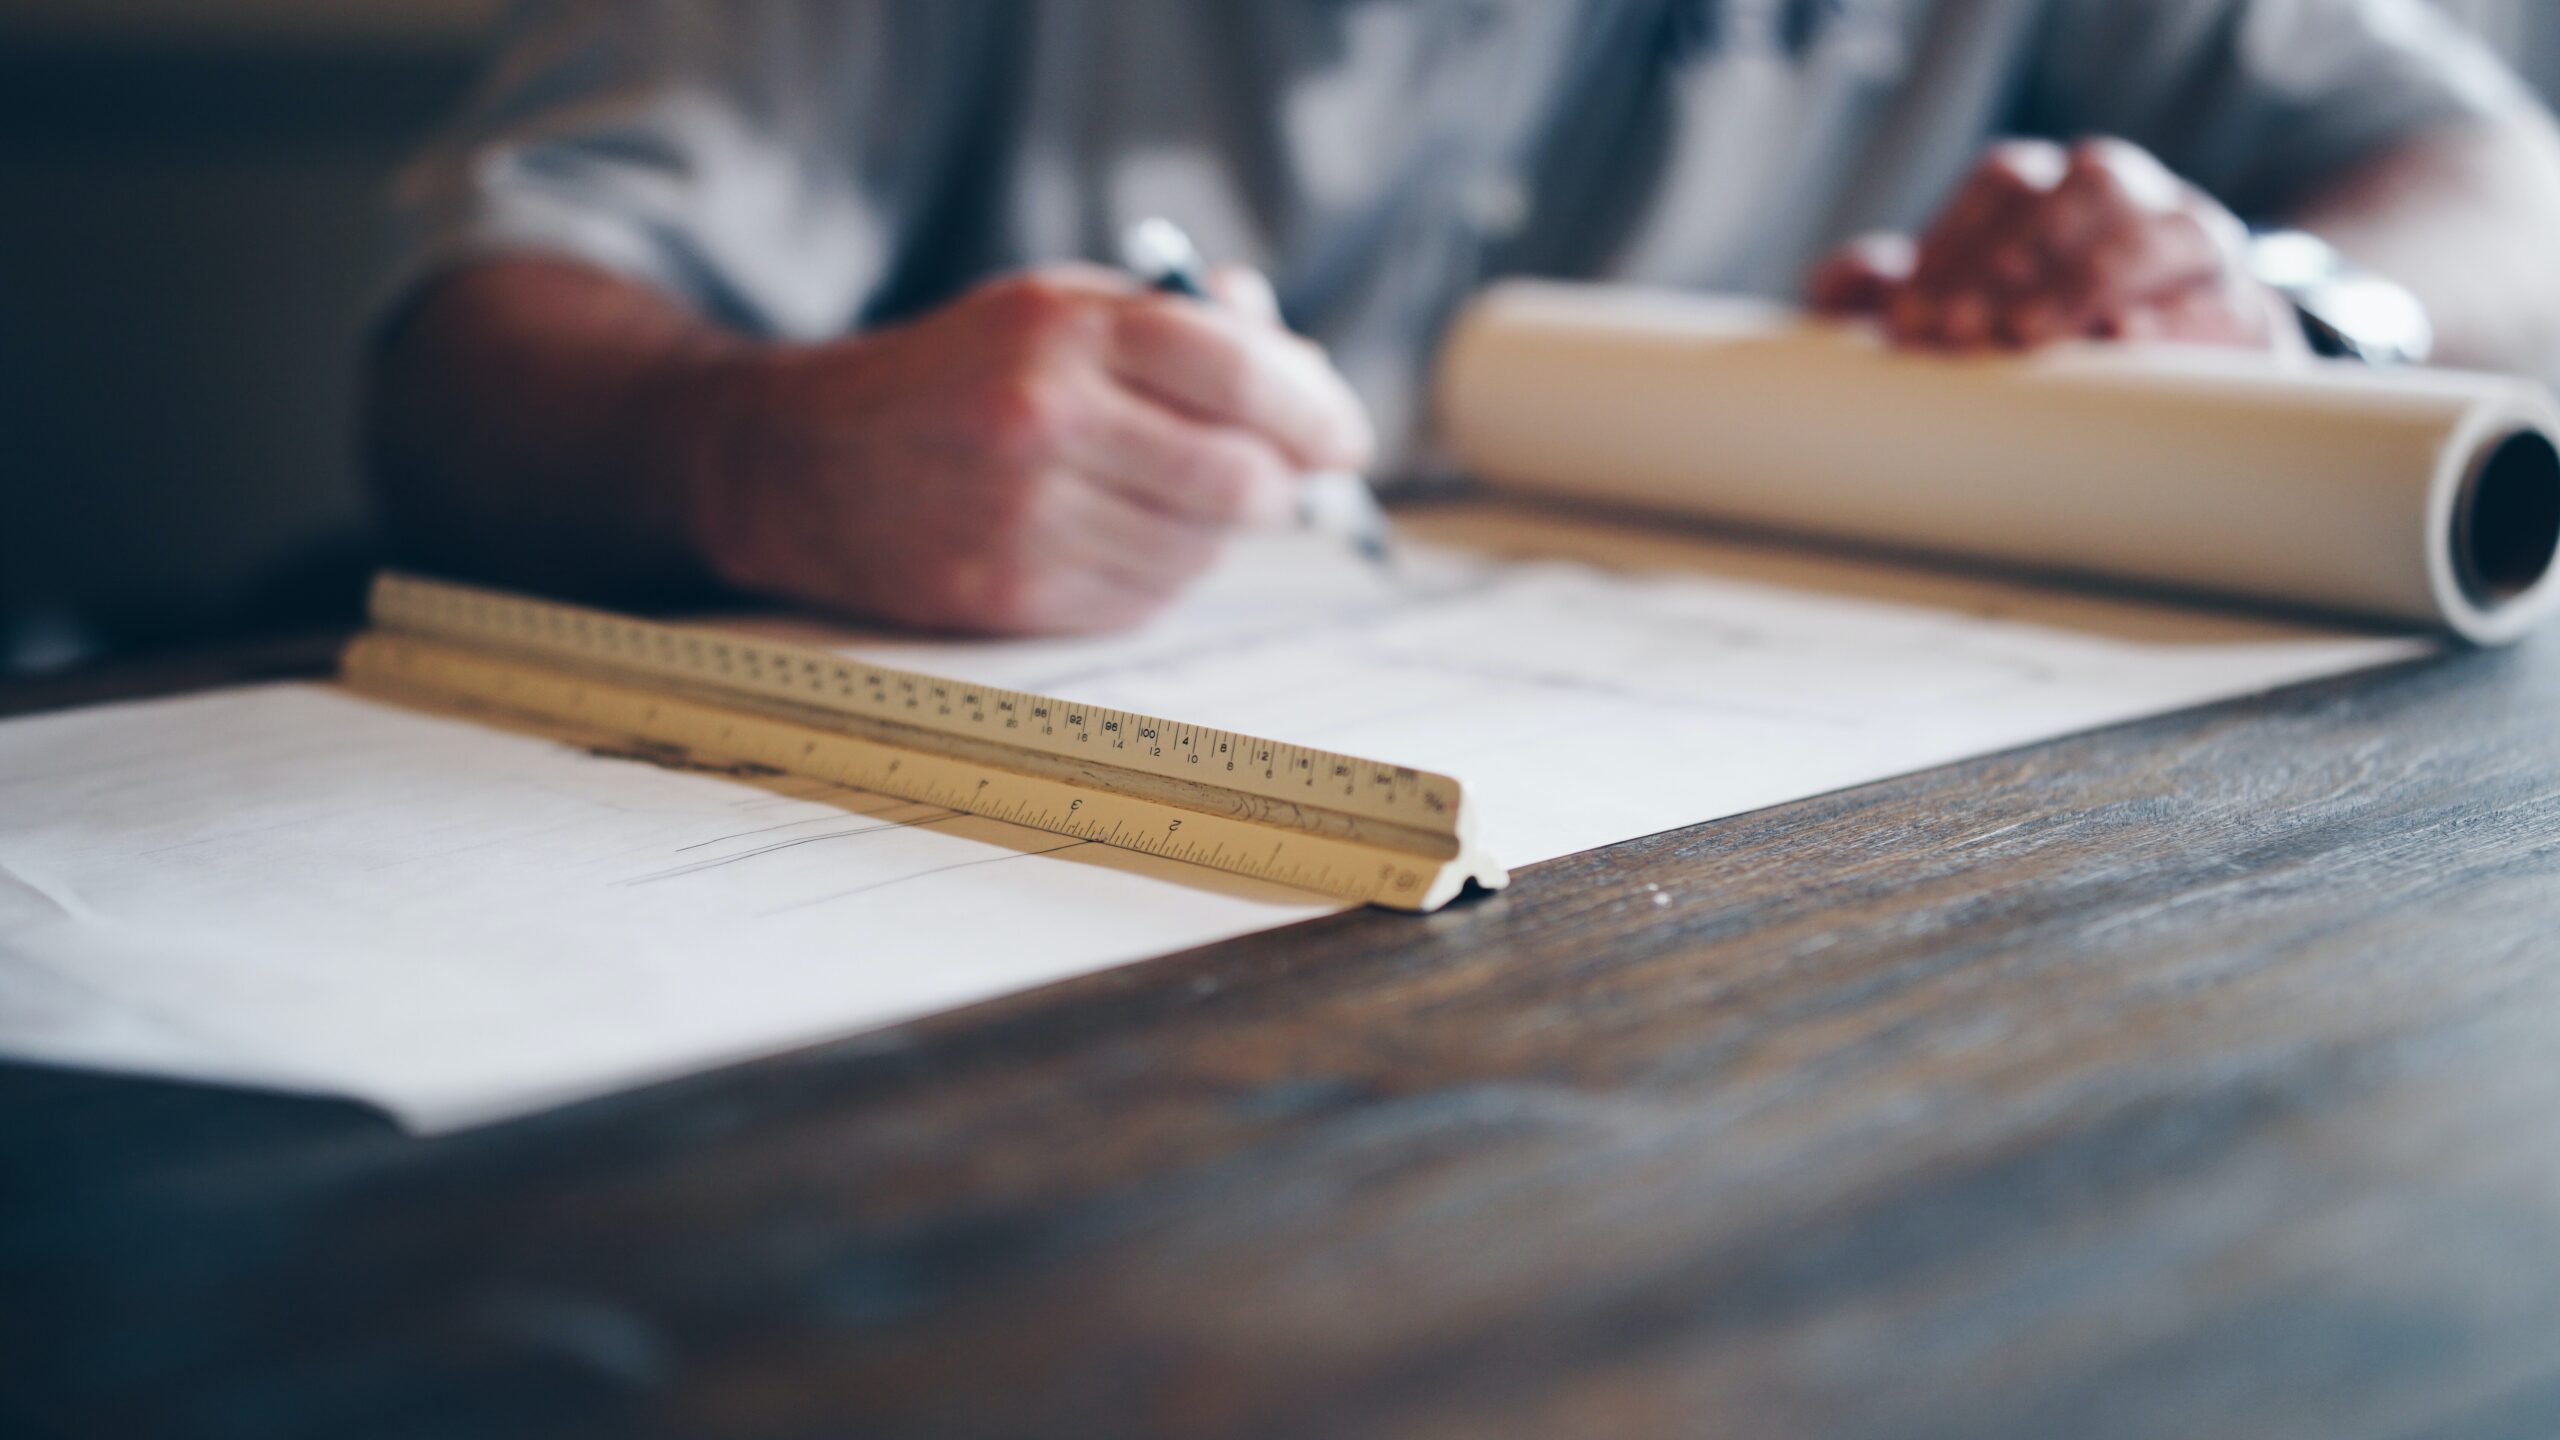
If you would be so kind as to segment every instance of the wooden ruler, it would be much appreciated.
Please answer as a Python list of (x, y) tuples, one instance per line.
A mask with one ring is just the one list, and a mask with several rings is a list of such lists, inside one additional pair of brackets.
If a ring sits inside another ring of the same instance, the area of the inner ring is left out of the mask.
[(1504, 871), (1476, 849), (1462, 786), (1449, 776), (1142, 714), (896, 669), (825, 651), (726, 632), (661, 624), (489, 590), (387, 573), (373, 585), (369, 629), (348, 646), (341, 668), (350, 685), (382, 696), (605, 730), (713, 763), (758, 765), (1240, 874), (1350, 901), (1425, 912), (1446, 903), (1471, 879), (1490, 889), (1506, 883)]

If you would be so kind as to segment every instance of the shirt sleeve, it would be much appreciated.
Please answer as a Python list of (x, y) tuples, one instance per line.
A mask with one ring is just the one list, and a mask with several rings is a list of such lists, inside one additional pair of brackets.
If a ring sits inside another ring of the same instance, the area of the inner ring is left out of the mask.
[(2269, 217), (2392, 143), (2432, 129), (2503, 114), (2537, 102), (2484, 45), (2422, 0), (2053, 0), (2027, 77), (2017, 129), (2060, 139), (2107, 133), (2134, 140), (2250, 219)]
[(746, 333), (812, 339), (846, 329), (893, 265), (898, 218), (918, 177), (898, 164), (902, 107), (888, 7), (692, 3), (688, 0), (521, 0), (513, 9), (489, 72), (458, 118), (397, 178), (393, 194), (394, 264), (387, 308), (397, 308), (435, 276), (481, 256), (528, 252), (570, 257), (649, 283)]

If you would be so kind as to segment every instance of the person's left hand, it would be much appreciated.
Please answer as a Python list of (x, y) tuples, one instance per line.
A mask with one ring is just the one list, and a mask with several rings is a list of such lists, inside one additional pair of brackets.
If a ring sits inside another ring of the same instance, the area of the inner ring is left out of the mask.
[(1874, 235), (1841, 247), (1819, 267), (1809, 286), (1813, 308), (1830, 315), (1874, 315), (1897, 344), (1935, 349), (2031, 348), (2066, 339), (2159, 339), (2300, 353), (2308, 348), (2286, 302), (2248, 272), (2246, 227), (2228, 209), (2130, 142), (2097, 138), (2067, 149), (2041, 141), (2007, 142), (1986, 156), (1923, 238)]

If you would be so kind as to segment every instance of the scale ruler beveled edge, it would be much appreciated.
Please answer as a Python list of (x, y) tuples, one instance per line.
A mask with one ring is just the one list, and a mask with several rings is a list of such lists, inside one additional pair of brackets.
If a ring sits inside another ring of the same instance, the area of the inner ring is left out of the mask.
[(698, 761), (755, 764), (777, 773), (811, 778), (1250, 877), (1341, 900), (1428, 911), (1451, 899), (1476, 872), (1458, 859), (1443, 861), (1401, 850), (1216, 814), (1043, 775), (1026, 774), (580, 674), (568, 673), (410, 635), (376, 632), (357, 637), (342, 660), (342, 675), (358, 691), (392, 699), (556, 723), (662, 744)]
[[(750, 763), (1244, 875), (1353, 902), (1424, 911), (1438, 908), (1471, 881), (1498, 889), (1508, 876), (1474, 845), (1460, 786), (1445, 776), (1114, 710), (884, 667), (813, 649), (704, 630), (689, 630), (474, 588), (387, 574), (375, 586), (377, 628), (349, 645), (341, 669), (349, 683), (392, 699), (417, 699), (596, 728), (679, 748), (705, 759)], [(1222, 753), (1202, 745), (1269, 746), (1275, 773), (1296, 756), (1354, 767), (1350, 777), (1387, 775), (1359, 808), (1309, 802), (1301, 785), (1218, 786), (1170, 755), (1152, 769), (1129, 764), (1124, 748), (1148, 728), (1193, 742), (1186, 755)], [(1010, 747), (969, 728), (918, 726), (915, 711), (961, 699), (984, 726), (1005, 715), (993, 705), (1010, 699), (1017, 731), (1035, 702), (1083, 720), (1083, 741)], [(805, 681), (810, 663), (822, 683), (849, 669), (887, 703), (812, 703)], [(1112, 736), (1103, 721), (1118, 720), (1123, 752), (1106, 761), (1062, 747)], [(715, 668), (712, 681), (685, 660), (697, 653)], [(618, 656), (655, 661), (672, 650), (675, 663), (615, 663)]]
[(1114, 708), (890, 667), (816, 648), (709, 629), (675, 626), (478, 587), (388, 572), (375, 580), (369, 610), (375, 626), (598, 669), (640, 682), (672, 681), (894, 723), (1070, 760), (1084, 760), (1457, 837), (1465, 803), (1464, 788), (1455, 778), (1410, 767)]

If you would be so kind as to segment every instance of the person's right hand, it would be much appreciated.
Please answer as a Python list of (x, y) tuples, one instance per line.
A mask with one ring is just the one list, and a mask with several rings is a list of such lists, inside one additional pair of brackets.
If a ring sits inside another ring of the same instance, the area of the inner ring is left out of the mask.
[(1280, 522), (1293, 513), (1300, 474), (1367, 463), (1374, 441), (1362, 406), (1316, 348), (1278, 325), (1267, 287), (1247, 271), (1221, 275), (1222, 306), (1154, 293), (1115, 271), (1064, 265), (993, 280), (915, 322), (827, 345), (729, 353), (713, 361), (714, 418), (704, 451), (691, 459), (693, 530), (711, 568), (728, 584), (919, 627), (989, 633), (1059, 633), (1124, 627), (1149, 615), (1212, 562), (1226, 536), (1247, 525)]

